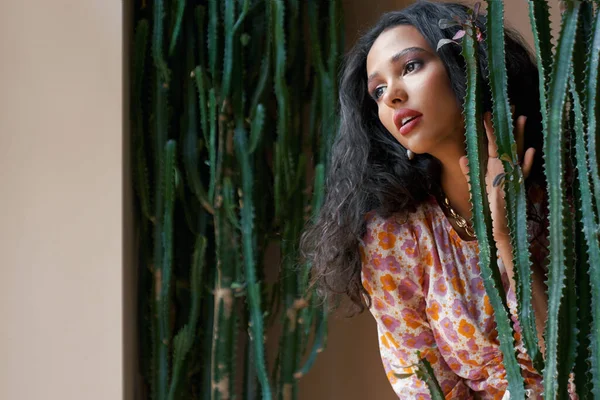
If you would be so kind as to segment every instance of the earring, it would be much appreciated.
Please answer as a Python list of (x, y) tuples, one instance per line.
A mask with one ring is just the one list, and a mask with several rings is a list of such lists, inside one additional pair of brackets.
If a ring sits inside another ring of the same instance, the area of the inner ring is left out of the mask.
[(415, 155), (415, 153), (409, 149), (407, 149), (406, 155), (407, 153), (407, 157), (409, 160), (413, 160)]

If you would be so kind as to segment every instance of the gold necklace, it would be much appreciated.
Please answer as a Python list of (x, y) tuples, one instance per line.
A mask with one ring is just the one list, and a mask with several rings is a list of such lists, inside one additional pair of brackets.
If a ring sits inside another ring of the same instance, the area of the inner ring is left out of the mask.
[(476, 238), (475, 232), (471, 226), (466, 220), (453, 210), (449, 203), (448, 199), (444, 194), (444, 204), (448, 210), (450, 214), (455, 220), (458, 226), (462, 228), (466, 233), (469, 237)]

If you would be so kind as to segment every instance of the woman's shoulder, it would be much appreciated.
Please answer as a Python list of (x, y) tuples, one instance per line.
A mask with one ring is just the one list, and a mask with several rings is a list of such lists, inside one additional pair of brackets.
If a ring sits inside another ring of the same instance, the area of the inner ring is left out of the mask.
[(368, 212), (365, 216), (366, 229), (361, 242), (361, 247), (373, 249), (377, 248), (381, 250), (391, 250), (399, 241), (408, 240), (418, 240), (424, 230), (428, 230), (435, 218), (435, 208), (436, 204), (435, 199), (431, 197), (413, 207), (391, 213), (390, 215), (383, 216), (375, 210)]
[(396, 295), (390, 293), (400, 289), (403, 294), (406, 286), (411, 293), (415, 292), (422, 293), (420, 286), (423, 281), (424, 268), (421, 264), (421, 257), (426, 240), (427, 222), (429, 205), (424, 202), (410, 209), (394, 212), (387, 216), (383, 216), (375, 211), (371, 211), (365, 215), (366, 223), (366, 230), (360, 243), (361, 273), (363, 286), (369, 295), (377, 295), (382, 298)]
[(393, 226), (399, 227), (409, 228), (413, 227), (433, 218), (435, 213), (435, 208), (437, 204), (435, 197), (431, 196), (416, 205), (405, 208), (405, 209), (393, 212), (388, 215), (382, 215), (379, 211), (374, 209), (366, 213), (364, 217), (367, 229), (374, 229)]

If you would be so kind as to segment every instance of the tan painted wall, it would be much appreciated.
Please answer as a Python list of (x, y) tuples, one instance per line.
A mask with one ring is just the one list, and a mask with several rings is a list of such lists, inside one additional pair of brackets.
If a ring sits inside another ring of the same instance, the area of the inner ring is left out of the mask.
[(122, 228), (122, 28), (122, 4), (117, 1), (95, 0), (1, 0), (0, 8), (0, 222), (1, 278), (0, 283), (0, 399), (14, 400), (118, 399), (122, 397)]

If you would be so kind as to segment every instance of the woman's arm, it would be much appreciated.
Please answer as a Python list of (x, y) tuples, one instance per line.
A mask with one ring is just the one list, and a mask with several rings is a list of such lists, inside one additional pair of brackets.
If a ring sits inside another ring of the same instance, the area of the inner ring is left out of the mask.
[[(363, 280), (364, 286), (371, 289), (372, 306), (370, 310), (377, 323), (377, 328), (380, 354), (387, 378), (400, 399), (424, 399), (429, 398), (429, 391), (425, 383), (416, 376), (414, 367), (418, 361), (417, 351), (429, 361), (446, 397), (450, 399), (463, 399), (467, 400), (472, 398), (469, 388), (464, 384), (462, 379), (451, 370), (438, 350), (434, 335), (430, 327), (424, 307), (418, 304), (425, 300), (416, 293), (412, 299), (407, 301), (399, 298), (396, 294), (398, 291), (406, 293), (414, 289), (408, 278), (399, 279), (395, 290), (390, 290), (394, 284), (385, 277), (390, 275), (371, 274), (369, 280)], [(387, 289), (381, 285), (382, 277)], [(392, 301), (396, 306), (391, 306)]]
[(461, 377), (454, 373), (440, 352), (434, 331), (430, 325), (430, 318), (438, 319), (439, 304), (428, 304), (423, 286), (429, 281), (430, 271), (426, 270), (426, 263), (421, 262), (419, 251), (415, 247), (405, 248), (402, 237), (413, 237), (411, 232), (397, 232), (398, 227), (379, 220), (370, 224), (367, 235), (370, 239), (361, 249), (363, 286), (371, 297), (370, 311), (377, 322), (378, 336), (381, 358), (389, 381), (400, 399), (429, 399), (429, 391), (425, 383), (414, 374), (414, 367), (418, 361), (417, 351), (429, 361), (446, 397), (450, 399), (472, 399), (472, 394)]

